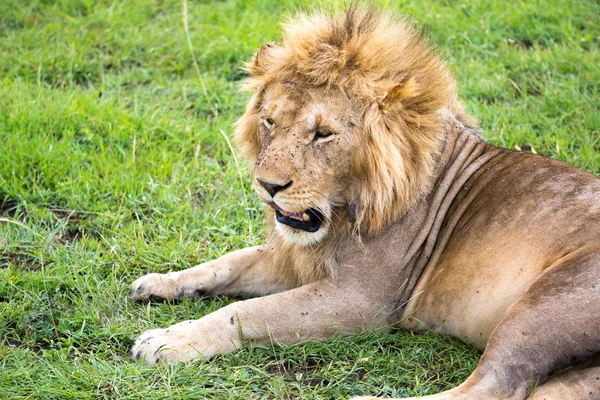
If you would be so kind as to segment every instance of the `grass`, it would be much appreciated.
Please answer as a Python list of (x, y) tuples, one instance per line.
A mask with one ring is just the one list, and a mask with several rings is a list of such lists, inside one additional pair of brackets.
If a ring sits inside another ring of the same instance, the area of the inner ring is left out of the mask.
[[(284, 16), (304, 4), (291, 1), (191, 1), (189, 5), (189, 33), (202, 80), (196, 74), (183, 25), (181, 1), (161, 0), (30, 0), (2, 0), (0, 10), (0, 398), (340, 398), (362, 394), (401, 396), (434, 393), (456, 385), (470, 375), (480, 354), (458, 340), (427, 334), (370, 332), (356, 337), (284, 347), (253, 347), (206, 362), (145, 367), (124, 357), (136, 336), (144, 330), (204, 315), (234, 300), (222, 297), (178, 304), (135, 304), (126, 298), (129, 282), (146, 273), (181, 269), (262, 241), (261, 207), (251, 191), (246, 170), (242, 180), (224, 135), (230, 136), (232, 123), (242, 112), (247, 96), (236, 91), (244, 76), (239, 67), (261, 43), (277, 39)], [(506, 3), (475, 0), (464, 4), (441, 0), (379, 3), (414, 17), (429, 31), (458, 76), (461, 94), (470, 110), (481, 119), (489, 141), (507, 147), (530, 145), (539, 153), (563, 160), (600, 175), (600, 5), (595, 1), (521, 0)]]

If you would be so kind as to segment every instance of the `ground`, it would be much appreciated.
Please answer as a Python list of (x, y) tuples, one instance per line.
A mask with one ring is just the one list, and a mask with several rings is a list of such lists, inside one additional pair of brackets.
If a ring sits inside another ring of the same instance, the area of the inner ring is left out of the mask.
[[(401, 396), (432, 393), (454, 386), (470, 375), (480, 354), (457, 340), (426, 334), (369, 332), (357, 337), (291, 346), (253, 347), (206, 362), (146, 367), (125, 357), (138, 333), (208, 313), (234, 300), (222, 297), (170, 304), (136, 304), (127, 299), (128, 284), (143, 274), (186, 268), (241, 247), (258, 244), (263, 240), (262, 206), (252, 192), (244, 160), (236, 159), (229, 143), (234, 122), (249, 97), (236, 91), (245, 75), (239, 67), (261, 43), (278, 39), (279, 23), (302, 4), (291, 1), (188, 1), (188, 31), (186, 35), (182, 1), (140, 0), (0, 1), (0, 398), (48, 397), (59, 398), (342, 398), (362, 394)], [(596, 1), (568, 1), (458, 2), (426, 1), (378, 2), (415, 18), (438, 45), (459, 80), (460, 93), (470, 111), (482, 120), (486, 138), (497, 145), (534, 151), (600, 174), (600, 4)], [(195, 68), (190, 45), (198, 62)]]

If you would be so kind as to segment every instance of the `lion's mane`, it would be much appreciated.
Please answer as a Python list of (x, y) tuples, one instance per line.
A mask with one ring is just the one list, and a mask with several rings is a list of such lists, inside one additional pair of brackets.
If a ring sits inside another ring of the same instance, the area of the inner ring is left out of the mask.
[(318, 11), (302, 14), (284, 24), (282, 44), (270, 43), (260, 48), (246, 67), (250, 75), (243, 88), (253, 92), (245, 113), (236, 124), (236, 140), (244, 155), (253, 163), (260, 152), (259, 127), (259, 115), (264, 89), (272, 83), (291, 81), (303, 86), (340, 88), (357, 106), (361, 123), (361, 145), (353, 149), (351, 175), (355, 184), (349, 186), (349, 198), (353, 199), (349, 206), (354, 232), (372, 234), (399, 218), (430, 188), (436, 159), (444, 140), (441, 109), (448, 109), (465, 121), (467, 117), (456, 97), (456, 85), (444, 62), (437, 56), (423, 34), (419, 33), (410, 21), (358, 5), (351, 5), (348, 9), (331, 14)]

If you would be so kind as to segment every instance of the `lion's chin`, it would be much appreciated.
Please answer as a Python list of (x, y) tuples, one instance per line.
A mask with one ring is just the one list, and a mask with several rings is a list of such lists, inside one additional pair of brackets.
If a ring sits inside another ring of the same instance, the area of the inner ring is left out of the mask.
[(275, 231), (286, 241), (308, 247), (308, 246), (312, 246), (322, 241), (327, 235), (329, 228), (326, 223), (320, 225), (316, 231), (310, 232), (300, 229), (296, 229), (277, 221), (275, 225)]

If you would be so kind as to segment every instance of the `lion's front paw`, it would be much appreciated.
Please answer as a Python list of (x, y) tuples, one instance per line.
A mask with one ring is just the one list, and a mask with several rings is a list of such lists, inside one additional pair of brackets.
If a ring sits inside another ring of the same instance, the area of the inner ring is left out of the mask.
[(135, 343), (130, 353), (131, 358), (135, 360), (141, 360), (146, 364), (150, 365), (159, 362), (186, 362), (200, 356), (208, 356), (205, 352), (208, 346), (201, 343), (202, 338), (195, 337), (195, 325), (198, 321), (186, 321), (172, 326), (166, 329), (155, 329), (144, 332)]
[(132, 283), (129, 293), (129, 297), (135, 300), (152, 300), (161, 301), (175, 299), (178, 295), (177, 284), (173, 278), (166, 274), (151, 273), (138, 279)]

